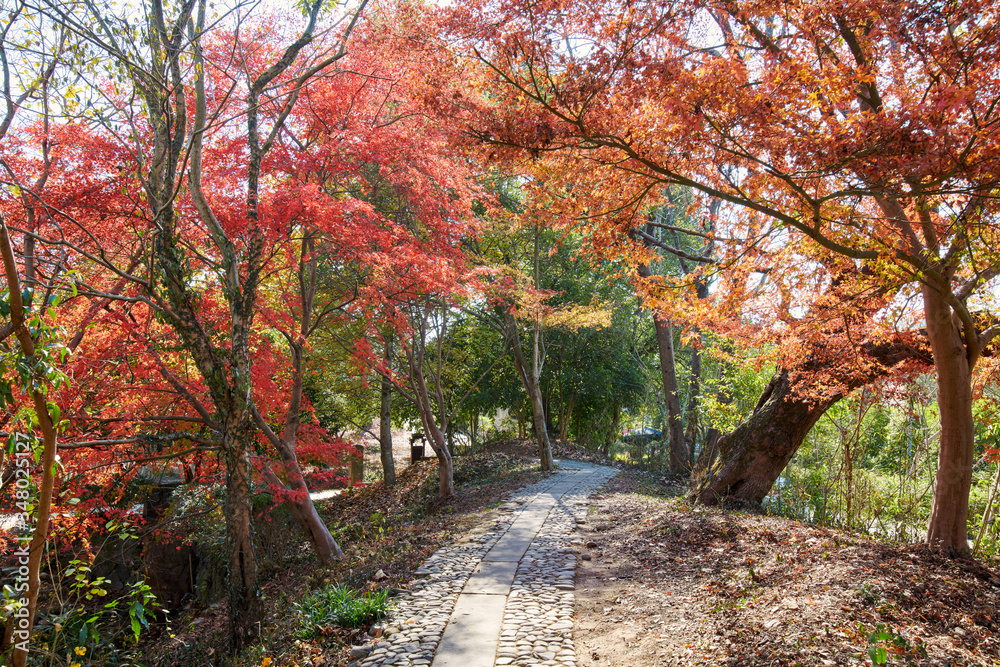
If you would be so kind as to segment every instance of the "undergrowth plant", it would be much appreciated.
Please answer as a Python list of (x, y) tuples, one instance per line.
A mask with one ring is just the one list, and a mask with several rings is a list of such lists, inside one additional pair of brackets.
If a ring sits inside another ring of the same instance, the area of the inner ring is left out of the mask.
[(142, 579), (127, 587), (113, 600), (108, 588), (109, 579), (93, 576), (90, 566), (79, 559), (70, 560), (61, 574), (61, 581), (56, 590), (58, 610), (44, 617), (32, 639), (32, 649), (27, 657), (30, 667), (48, 667), (52, 666), (83, 667), (134, 665), (138, 640), (143, 632), (149, 629), (149, 622), (159, 607), (149, 586)]
[[(889, 659), (894, 656), (902, 658), (919, 658), (926, 657), (926, 652), (920, 644), (914, 645), (901, 634), (896, 631), (891, 627), (887, 627), (880, 623), (875, 626), (867, 637), (868, 645), (868, 655), (873, 666), (890, 665)], [(867, 635), (867, 630), (862, 623), (858, 629), (861, 636)]]
[(391, 608), (388, 591), (375, 591), (359, 594), (344, 585), (331, 585), (320, 589), (307, 595), (294, 605), (301, 620), (300, 636), (307, 639), (317, 636), (330, 626), (349, 627), (353, 628), (366, 626), (385, 616)]

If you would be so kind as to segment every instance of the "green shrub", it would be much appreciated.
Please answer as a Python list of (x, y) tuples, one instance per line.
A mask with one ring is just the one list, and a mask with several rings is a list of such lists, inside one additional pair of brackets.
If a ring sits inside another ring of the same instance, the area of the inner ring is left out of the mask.
[(300, 636), (307, 639), (316, 636), (329, 626), (352, 627), (362, 627), (370, 624), (386, 615), (391, 607), (388, 591), (370, 592), (359, 595), (345, 585), (335, 585), (326, 587), (309, 594), (301, 601), (294, 604), (301, 620)]

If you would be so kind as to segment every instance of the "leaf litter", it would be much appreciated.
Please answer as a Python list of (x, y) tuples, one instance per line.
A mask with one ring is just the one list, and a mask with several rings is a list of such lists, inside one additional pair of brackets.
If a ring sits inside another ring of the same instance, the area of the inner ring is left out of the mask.
[(595, 498), (577, 544), (582, 556), (577, 577), (577, 652), (580, 667), (687, 665), (860, 665), (864, 664), (919, 665), (1000, 665), (1000, 584), (995, 563), (946, 559), (921, 546), (876, 542), (852, 534), (760, 514), (690, 506), (682, 496), (683, 489), (652, 483), (653, 477), (628, 470), (614, 479)]

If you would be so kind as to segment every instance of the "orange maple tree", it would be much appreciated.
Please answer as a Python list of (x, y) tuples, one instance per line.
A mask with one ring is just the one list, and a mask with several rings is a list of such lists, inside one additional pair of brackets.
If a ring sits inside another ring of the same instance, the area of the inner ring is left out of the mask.
[[(921, 304), (923, 319), (934, 360), (942, 428), (939, 462), (927, 542), (949, 553), (967, 553), (967, 515), (973, 456), (972, 371), (997, 329), (974, 315), (976, 294), (988, 294), (1000, 269), (996, 195), (1000, 178), (1000, 94), (997, 8), (975, 0), (956, 1), (944, 7), (920, 2), (801, 3), (622, 0), (610, 3), (473, 3), (460, 11), (456, 29), (491, 71), (490, 89), (504, 91), (503, 99), (485, 109), (472, 132), (501, 151), (532, 151), (551, 185), (576, 194), (569, 217), (585, 217), (612, 232), (638, 226), (649, 203), (668, 185), (682, 185), (722, 202), (727, 221), (716, 233), (730, 301), (767, 298), (792, 313), (827, 295), (831, 280), (851, 280), (851, 294), (884, 289), (901, 296), (877, 317), (888, 330), (910, 300)], [(750, 290), (766, 275), (767, 290)]]

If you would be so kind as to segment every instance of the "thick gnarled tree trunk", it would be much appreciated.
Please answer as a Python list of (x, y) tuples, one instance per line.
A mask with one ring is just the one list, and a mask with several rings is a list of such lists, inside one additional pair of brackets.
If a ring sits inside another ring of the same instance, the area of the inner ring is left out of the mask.
[(727, 501), (755, 504), (761, 502), (771, 490), (775, 481), (802, 444), (809, 431), (828, 409), (851, 391), (883, 377), (901, 362), (908, 362), (913, 370), (927, 370), (932, 362), (925, 340), (919, 331), (898, 335), (890, 341), (864, 343), (857, 352), (852, 348), (837, 349), (827, 344), (836, 337), (817, 342), (809, 359), (795, 370), (782, 370), (771, 379), (751, 414), (732, 432), (721, 437), (718, 442), (718, 460), (695, 482), (690, 495), (698, 502), (709, 505)]
[(839, 392), (819, 400), (809, 401), (795, 395), (789, 371), (783, 370), (774, 376), (768, 384), (751, 415), (733, 431), (719, 439), (719, 457), (717, 465), (704, 477), (701, 486), (691, 493), (701, 503), (711, 505), (724, 501), (758, 503), (769, 493), (774, 483), (801, 445), (809, 431), (830, 406), (843, 396)]

